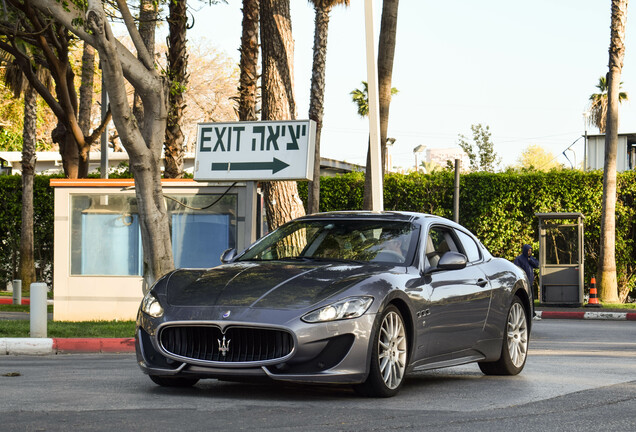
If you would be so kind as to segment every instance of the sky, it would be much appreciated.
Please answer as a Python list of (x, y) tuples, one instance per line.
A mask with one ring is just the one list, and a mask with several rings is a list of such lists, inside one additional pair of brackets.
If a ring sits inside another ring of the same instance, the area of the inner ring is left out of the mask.
[[(413, 149), (421, 144), (429, 148), (457, 147), (459, 133), (471, 137), (471, 125), (480, 123), (490, 127), (495, 151), (501, 158), (501, 168), (515, 164), (523, 151), (533, 143), (558, 156), (558, 161), (569, 167), (569, 161), (560, 154), (585, 133), (584, 113), (600, 76), (607, 72), (610, 35), (611, 2), (598, 0), (452, 0), (438, 1), (402, 0), (399, 6), (392, 86), (400, 90), (391, 102), (388, 136), (396, 139), (392, 152), (394, 167), (411, 168), (415, 161)], [(351, 7), (335, 7), (331, 14), (327, 53), (325, 107), (321, 140), (321, 156), (365, 165), (369, 120), (360, 118), (349, 93), (366, 81), (364, 6), (363, 0), (351, 0)], [(195, 23), (188, 37), (192, 40), (203, 38), (238, 62), (241, 31), (241, 0), (228, 0), (227, 4), (204, 6), (194, 13)], [(298, 119), (308, 119), (314, 26), (314, 9), (307, 0), (291, 0), (292, 32), (295, 41), (294, 76)], [(626, 53), (622, 77), (624, 91), (636, 98), (636, 52), (632, 52), (636, 30), (636, 12), (628, 11)], [(636, 101), (621, 105), (619, 132), (636, 132)], [(571, 163), (580, 164), (583, 159), (583, 142), (581, 138), (567, 153)], [(375, 36), (379, 34), (382, 1), (374, 0)], [(587, 126), (588, 135), (598, 133), (597, 128)]]

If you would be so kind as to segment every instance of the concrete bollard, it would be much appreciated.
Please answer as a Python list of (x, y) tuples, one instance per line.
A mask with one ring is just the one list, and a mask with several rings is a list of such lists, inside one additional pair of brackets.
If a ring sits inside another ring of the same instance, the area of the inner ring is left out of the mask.
[(22, 300), (21, 289), (22, 281), (18, 279), (12, 281), (13, 300), (13, 304), (16, 305), (20, 305)]
[(35, 338), (47, 338), (47, 294), (48, 288), (46, 283), (32, 283), (30, 287), (30, 337)]

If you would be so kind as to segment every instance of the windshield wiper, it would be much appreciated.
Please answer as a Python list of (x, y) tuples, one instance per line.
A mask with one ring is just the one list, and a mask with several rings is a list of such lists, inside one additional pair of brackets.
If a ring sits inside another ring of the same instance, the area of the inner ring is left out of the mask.
[(348, 263), (364, 264), (369, 263), (366, 261), (340, 258), (322, 257), (308, 257), (306, 258), (313, 261), (326, 262)]

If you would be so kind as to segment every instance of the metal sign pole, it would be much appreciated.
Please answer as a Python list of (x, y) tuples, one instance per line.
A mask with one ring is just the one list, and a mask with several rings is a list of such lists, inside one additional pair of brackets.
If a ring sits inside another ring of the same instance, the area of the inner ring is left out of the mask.
[(365, 18), (367, 73), (369, 106), (370, 146), (369, 146), (371, 169), (371, 199), (373, 211), (381, 211), (384, 209), (383, 202), (383, 191), (381, 159), (379, 116), (378, 80), (377, 65), (374, 46), (375, 42), (373, 26), (373, 0), (365, 0)]

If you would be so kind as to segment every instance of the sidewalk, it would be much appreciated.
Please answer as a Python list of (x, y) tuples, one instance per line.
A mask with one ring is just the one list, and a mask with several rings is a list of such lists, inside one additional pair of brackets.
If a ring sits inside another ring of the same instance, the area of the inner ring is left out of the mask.
[(0, 356), (5, 355), (42, 355), (72, 353), (131, 353), (135, 351), (134, 338), (0, 338)]
[[(72, 353), (131, 353), (135, 351), (134, 338), (0, 338), (0, 355), (42, 355)], [(536, 306), (536, 319), (570, 319), (636, 321), (636, 310), (575, 307), (560, 307)], [(13, 319), (20, 319), (29, 320), (28, 312), (0, 312), (0, 320)]]
[(535, 308), (536, 316), (541, 319), (578, 319), (601, 320), (623, 320), (636, 321), (636, 310), (631, 309), (618, 309), (598, 307), (556, 307), (539, 305)]

